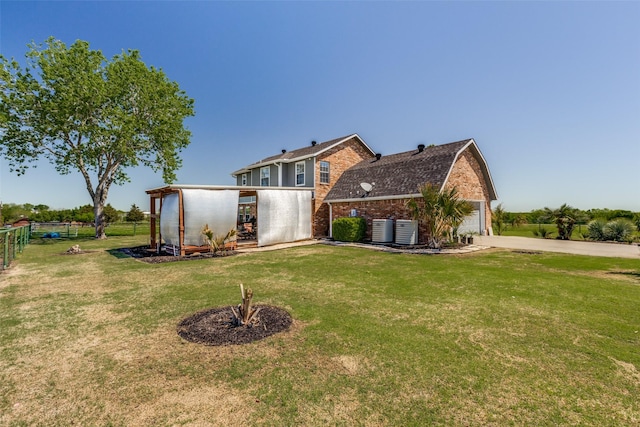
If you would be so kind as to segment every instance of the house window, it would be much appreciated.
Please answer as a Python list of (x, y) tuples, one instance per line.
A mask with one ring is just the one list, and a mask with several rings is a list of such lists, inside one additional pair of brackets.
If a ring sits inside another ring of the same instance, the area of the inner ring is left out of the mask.
[(261, 184), (259, 185), (264, 186), (269, 186), (270, 184), (270, 167), (267, 166), (260, 169)]
[(247, 184), (247, 175), (245, 172), (243, 175), (242, 173), (241, 180), (241, 184), (242, 186), (246, 186)]
[(329, 162), (325, 161), (321, 161), (320, 164), (320, 183), (323, 184), (329, 184), (330, 182), (330, 166)]
[(296, 186), (303, 186), (305, 183), (305, 163), (303, 160), (302, 162), (298, 162), (295, 164), (296, 178)]

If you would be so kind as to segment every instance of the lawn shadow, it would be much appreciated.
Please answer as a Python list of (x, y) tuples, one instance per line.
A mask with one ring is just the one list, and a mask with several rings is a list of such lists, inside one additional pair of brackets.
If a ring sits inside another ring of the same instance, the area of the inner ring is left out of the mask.
[(611, 271), (607, 273), (610, 274), (619, 275), (630, 276), (639, 280), (640, 280), (640, 271)]
[(121, 259), (134, 257), (131, 254), (124, 250), (120, 248), (116, 248), (118, 249), (110, 249), (106, 251), (108, 253), (116, 258)]

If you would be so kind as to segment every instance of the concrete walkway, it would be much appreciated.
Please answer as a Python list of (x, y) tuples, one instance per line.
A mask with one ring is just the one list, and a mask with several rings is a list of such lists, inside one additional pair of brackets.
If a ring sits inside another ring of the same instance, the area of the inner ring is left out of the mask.
[(490, 248), (489, 246), (475, 245), (468, 245), (460, 248), (436, 250), (432, 249), (417, 249), (396, 247), (392, 247), (380, 244), (342, 242), (322, 239), (318, 240), (310, 240), (286, 243), (262, 247), (238, 248), (237, 253), (251, 253), (278, 250), (287, 248), (305, 246), (317, 244), (321, 244), (339, 246), (358, 247), (372, 250), (396, 253), (429, 254), (462, 254)]
[(338, 242), (329, 240), (310, 240), (280, 244), (263, 247), (254, 247), (243, 249), (238, 249), (238, 253), (251, 253), (278, 250), (287, 248), (319, 244), (358, 247), (374, 250), (389, 252), (421, 254), (461, 254), (478, 251), (492, 247), (531, 251), (555, 252), (593, 256), (628, 258), (640, 260), (640, 246), (636, 244), (624, 244), (602, 243), (579, 241), (564, 241), (552, 239), (543, 239), (507, 236), (474, 236), (474, 244), (455, 249), (444, 249), (440, 250), (426, 249), (394, 248), (382, 245)]
[(494, 247), (524, 250), (556, 252), (592, 256), (630, 258), (640, 260), (640, 246), (637, 244), (621, 244), (578, 241), (569, 241), (509, 236), (474, 236), (474, 244)]

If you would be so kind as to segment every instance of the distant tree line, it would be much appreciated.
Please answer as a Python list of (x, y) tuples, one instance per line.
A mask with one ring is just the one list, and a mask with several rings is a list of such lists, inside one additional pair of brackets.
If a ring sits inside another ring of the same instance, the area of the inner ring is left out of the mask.
[[(36, 205), (27, 203), (25, 204), (10, 204), (3, 204), (0, 213), (0, 224), (9, 224), (24, 218), (34, 222), (77, 222), (89, 224), (93, 224), (94, 220), (94, 206), (89, 204), (70, 209), (51, 210), (48, 205), (40, 204)], [(144, 220), (144, 213), (134, 204), (128, 212), (118, 210), (107, 204), (104, 209), (104, 219), (107, 224), (121, 221), (140, 222)]]
[[(533, 234), (537, 237), (547, 238), (556, 233), (556, 239), (570, 240), (576, 226), (586, 225), (586, 231), (582, 233), (582, 237), (589, 240), (632, 241), (634, 237), (634, 232), (640, 231), (640, 212), (635, 212), (628, 210), (595, 209), (583, 210), (564, 204), (554, 209), (547, 207), (526, 212), (507, 212), (500, 203), (493, 209), (492, 218), (492, 226), (495, 234), (500, 235), (509, 228), (516, 228), (526, 224), (539, 224), (538, 230), (534, 230)], [(557, 231), (550, 231), (540, 225), (554, 224)]]

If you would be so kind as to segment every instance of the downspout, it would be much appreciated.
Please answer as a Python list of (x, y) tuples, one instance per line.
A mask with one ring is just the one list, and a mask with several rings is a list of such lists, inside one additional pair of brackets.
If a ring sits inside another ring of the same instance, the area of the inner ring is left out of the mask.
[(332, 238), (332, 206), (330, 202), (327, 202), (329, 206), (329, 238)]

